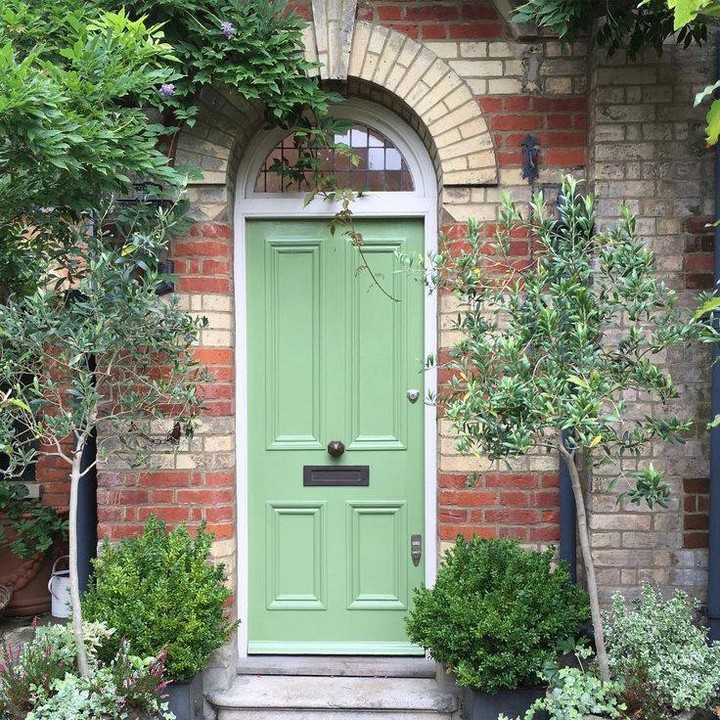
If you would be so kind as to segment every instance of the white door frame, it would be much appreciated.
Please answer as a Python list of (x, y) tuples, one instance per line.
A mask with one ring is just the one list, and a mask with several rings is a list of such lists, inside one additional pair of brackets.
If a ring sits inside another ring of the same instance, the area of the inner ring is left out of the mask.
[[(304, 193), (255, 193), (254, 188), (257, 173), (271, 151), (288, 131), (275, 129), (261, 132), (251, 141), (238, 173), (234, 214), (235, 381), (236, 395), (237, 549), (237, 600), (239, 625), (238, 648), (240, 657), (247, 656), (249, 585), (248, 561), (249, 545), (248, 512), (247, 360), (245, 223), (247, 219), (298, 219), (331, 218), (341, 207), (317, 197), (304, 207)], [(407, 162), (415, 185), (415, 191), (367, 193), (351, 207), (355, 216), (361, 218), (415, 217), (424, 219), (425, 254), (437, 252), (438, 222), (438, 190), (436, 173), (428, 152), (415, 132), (392, 112), (379, 105), (349, 98), (332, 110), (336, 117), (363, 123), (380, 131), (396, 146)], [(437, 568), (437, 421), (435, 405), (426, 404), (424, 419), (425, 467), (424, 510), (425, 584), (430, 587), (434, 582)], [(424, 313), (424, 349), (426, 357), (437, 353), (437, 294), (426, 293)], [(435, 369), (425, 372), (425, 392), (435, 394), (438, 381)]]

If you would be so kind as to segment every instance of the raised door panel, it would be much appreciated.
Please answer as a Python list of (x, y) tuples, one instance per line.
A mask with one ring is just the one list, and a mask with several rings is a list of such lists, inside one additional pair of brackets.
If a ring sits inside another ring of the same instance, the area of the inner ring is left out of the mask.
[(268, 502), (266, 506), (266, 556), (265, 569), (266, 605), (268, 610), (325, 610), (326, 606), (327, 567), (325, 512), (325, 503), (282, 503)]
[(349, 450), (381, 450), (406, 448), (407, 403), (403, 381), (406, 368), (408, 303), (405, 299), (407, 276), (402, 270), (397, 254), (404, 244), (401, 240), (376, 240), (369, 234), (364, 237), (363, 249), (355, 248), (349, 255), (352, 265), (347, 274), (352, 278), (349, 296), (348, 371), (348, 423), (350, 430)]
[(409, 555), (406, 549), (406, 507), (404, 502), (370, 502), (366, 503), (350, 502), (347, 506), (347, 534), (349, 610), (403, 610), (407, 608), (407, 563)]
[(320, 428), (322, 407), (321, 388), (320, 319), (321, 275), (320, 271), (321, 245), (317, 242), (283, 242), (273, 241), (266, 244), (266, 278), (267, 340), (265, 344), (265, 365), (267, 369), (266, 398), (267, 450), (285, 450), (315, 448), (321, 448)]

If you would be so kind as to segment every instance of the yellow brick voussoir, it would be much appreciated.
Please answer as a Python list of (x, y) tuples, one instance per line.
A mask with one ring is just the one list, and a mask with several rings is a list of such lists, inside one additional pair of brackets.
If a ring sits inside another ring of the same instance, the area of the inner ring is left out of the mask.
[[(409, 106), (423, 122), (437, 148), (444, 182), (450, 185), (489, 185), (498, 183), (498, 173), (494, 150), (485, 118), (468, 85), (445, 59), (438, 56), (432, 49), (390, 28), (359, 21), (355, 25), (350, 56), (349, 75), (381, 87), (393, 93)], [(464, 153), (459, 153), (457, 147), (443, 153), (443, 149), (462, 140), (467, 142)]]

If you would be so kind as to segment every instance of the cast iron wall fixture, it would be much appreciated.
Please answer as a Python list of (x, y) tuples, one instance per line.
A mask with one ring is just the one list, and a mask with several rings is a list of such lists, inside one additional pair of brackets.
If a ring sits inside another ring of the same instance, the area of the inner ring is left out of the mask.
[(531, 184), (537, 180), (539, 176), (539, 167), (538, 162), (539, 158), (540, 144), (537, 138), (529, 134), (522, 142), (521, 146), (523, 154), (522, 177), (527, 180)]

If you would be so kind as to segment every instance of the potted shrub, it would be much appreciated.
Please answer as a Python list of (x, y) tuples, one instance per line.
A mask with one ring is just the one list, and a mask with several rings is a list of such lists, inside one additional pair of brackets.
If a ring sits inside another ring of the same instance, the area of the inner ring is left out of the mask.
[(522, 714), (545, 690), (538, 686), (538, 674), (545, 663), (555, 658), (559, 644), (578, 637), (590, 617), (587, 593), (571, 581), (565, 565), (552, 569), (553, 551), (538, 552), (526, 550), (511, 539), (474, 539), (467, 541), (458, 536), (453, 548), (449, 550), (432, 589), (422, 588), (415, 591), (413, 608), (408, 615), (407, 630), (411, 640), (429, 650), (434, 659), (455, 673), (457, 684), (463, 687), (463, 713), (468, 720), (495, 720), (501, 712), (513, 716)]
[(101, 657), (109, 658), (116, 654), (122, 642), (126, 640), (132, 653), (142, 656), (156, 655), (165, 648), (167, 655), (169, 706), (179, 720), (196, 720), (202, 717), (202, 673), (211, 652), (228, 640), (236, 625), (228, 617), (226, 607), (231, 592), (226, 588), (224, 566), (209, 564), (208, 555), (213, 537), (201, 526), (193, 538), (184, 525), (168, 532), (163, 522), (151, 516), (142, 535), (122, 541), (114, 547), (105, 541), (100, 556), (94, 562), (95, 573), (89, 589), (83, 599), (84, 616), (89, 620), (103, 621), (117, 631), (103, 642)]
[(31, 640), (20, 647), (5, 647), (0, 665), (0, 718), (26, 718), (34, 720), (65, 720), (87, 718), (98, 720), (175, 720), (160, 696), (164, 686), (164, 656), (141, 658), (130, 653), (127, 643), (120, 643), (117, 654), (108, 662), (102, 662), (97, 652), (103, 641), (116, 633), (101, 623), (87, 623), (83, 625), (89, 672), (87, 678), (79, 674), (73, 629), (65, 625), (50, 625), (37, 628)]

